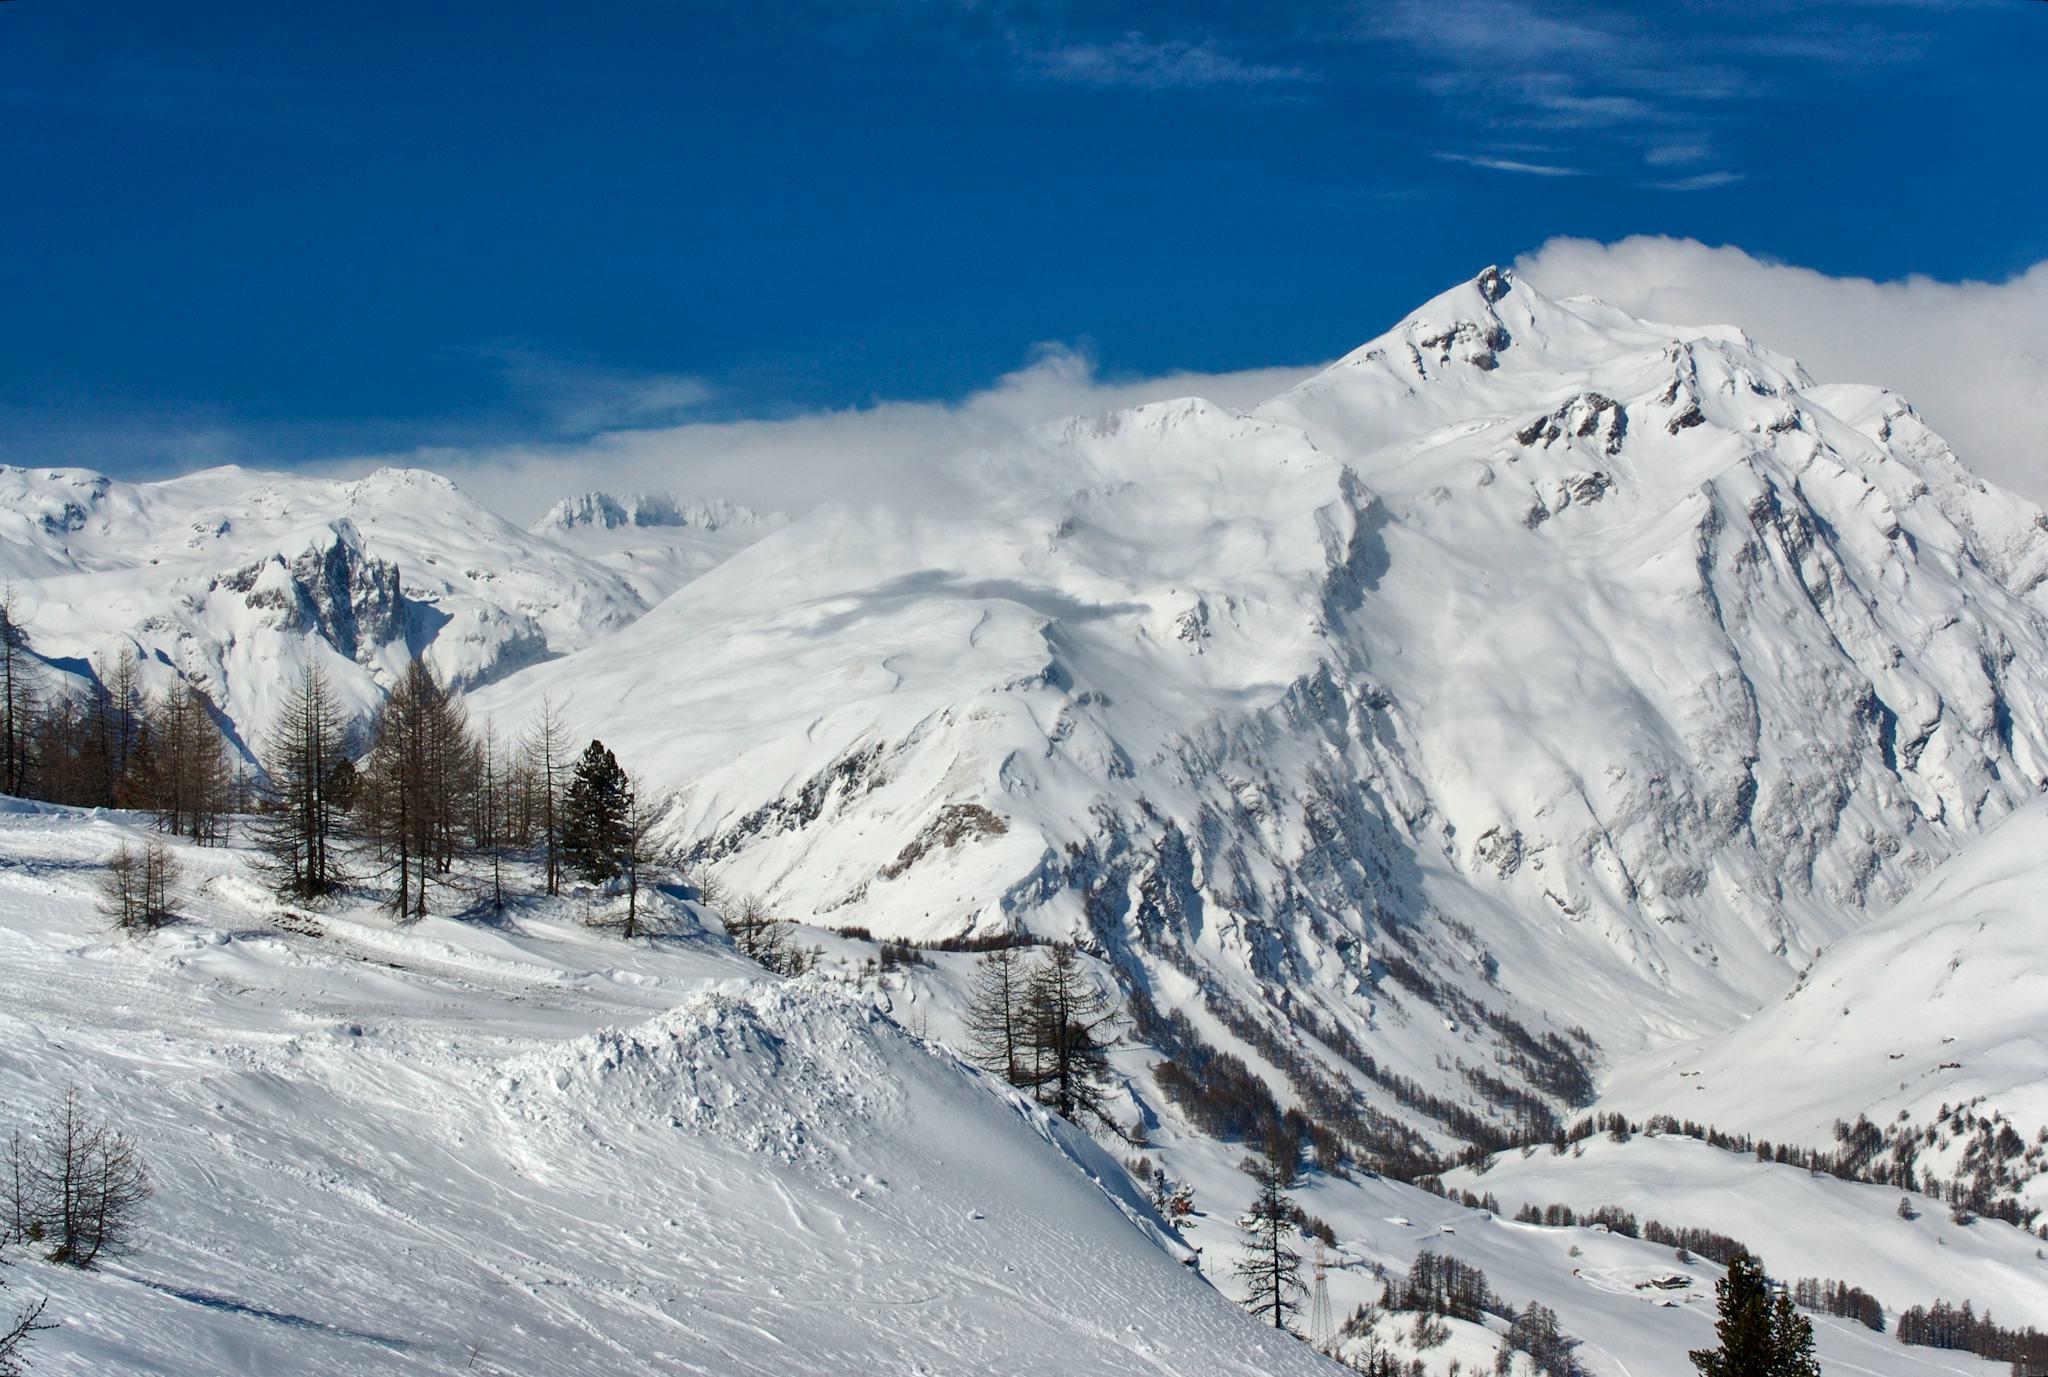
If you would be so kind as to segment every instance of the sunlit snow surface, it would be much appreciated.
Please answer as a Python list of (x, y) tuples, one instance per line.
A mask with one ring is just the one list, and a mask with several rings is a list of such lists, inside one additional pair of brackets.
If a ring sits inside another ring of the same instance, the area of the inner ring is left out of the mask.
[[(1053, 935), (1089, 932), (1166, 1003), (1185, 1006), (1200, 988), (1239, 1007), (1340, 1080), (1354, 1077), (1275, 997), (1283, 989), (1395, 1072), (1435, 1086), (1461, 1061), (1513, 1079), (1485, 1009), (1545, 1034), (1583, 1026), (1608, 1064), (1645, 1047), (1726, 1028), (1782, 993), (1815, 953), (1900, 898), (1930, 868), (2038, 791), (2048, 772), (2048, 540), (2039, 511), (1974, 479), (1900, 398), (1873, 388), (1821, 386), (1731, 329), (1645, 325), (1591, 301), (1549, 301), (1503, 274), (1458, 287), (1330, 369), (1247, 414), (1191, 399), (1050, 427), (1034, 446), (964, 456), (913, 502), (835, 503), (754, 544), (594, 647), (491, 684), (478, 708), (517, 723), (549, 694), (669, 800), (668, 830), (734, 887), (821, 921), (914, 938), (1018, 926)], [(947, 808), (971, 803), (1006, 824), (950, 845), (923, 845)], [(1203, 1036), (1263, 1064), (1195, 1007)], [(1435, 996), (1389, 973), (1398, 957), (1439, 987)], [(1371, 1090), (1376, 1107), (1441, 1131)]]
[(481, 1343), (479, 1371), (524, 1374), (935, 1372), (1250, 1374), (1323, 1371), (1302, 1346), (1262, 1330), (1190, 1272), (1108, 1156), (824, 980), (775, 983), (703, 934), (635, 946), (528, 910), (493, 928), (436, 919), (398, 928), (379, 912), (346, 908), (304, 922), (318, 937), (272, 927), (278, 909), (243, 877), (241, 854), (180, 848), (195, 892), (191, 921), (134, 942), (107, 933), (90, 900), (96, 865), (128, 830), (121, 823), (23, 811), (0, 816), (0, 1100), (12, 1122), (75, 1080), (89, 1105), (136, 1138), (157, 1179), (141, 1253), (90, 1277), (24, 1264), (7, 1296), (46, 1289), (59, 1328), (36, 1343), (38, 1373), (345, 1374), (459, 1372)]
[[(1866, 1115), (1881, 1126), (1906, 1116), (1921, 1126), (1934, 1122), (1941, 1109), (1984, 1099), (1979, 1113), (2003, 1112), (2030, 1146), (2048, 1121), (2048, 802), (2022, 809), (1939, 870), (1893, 910), (1825, 951), (1789, 992), (1728, 1033), (1644, 1056), (1617, 1071), (1607, 1102), (1638, 1117), (1661, 1112), (1735, 1128), (1781, 1141), (1827, 1145), (1834, 1120)], [(1924, 1148), (1920, 1165), (1945, 1176), (1955, 1173), (1958, 1148)], [(2025, 1192), (2036, 1204), (2048, 1202), (2048, 1183), (2035, 1179)]]
[[(60, 1328), (38, 1338), (38, 1371), (69, 1374), (696, 1373), (1308, 1373), (1328, 1370), (1306, 1348), (1255, 1323), (1184, 1265), (1189, 1246), (1163, 1232), (1111, 1157), (877, 1011), (943, 1032), (958, 1020), (949, 986), (967, 957), (877, 990), (834, 978), (849, 950), (827, 939), (826, 974), (788, 983), (760, 975), (671, 899), (661, 905), (681, 937), (633, 944), (577, 924), (577, 905), (527, 906), (496, 927), (433, 918), (407, 927), (359, 906), (289, 919), (246, 878), (240, 852), (185, 848), (191, 919), (142, 940), (108, 934), (91, 901), (97, 863), (135, 824), (25, 806), (0, 817), (0, 1098), (12, 1119), (76, 1082), (87, 1104), (136, 1138), (158, 1181), (140, 1252), (93, 1275), (24, 1262), (11, 1295), (47, 1293)], [(1338, 1231), (1329, 1287), (1339, 1316), (1379, 1293), (1370, 1263), (1401, 1270), (1426, 1246), (1474, 1261), (1507, 1302), (1553, 1305), (1599, 1377), (1684, 1377), (1684, 1350), (1708, 1341), (1714, 1268), (1626, 1238), (1512, 1224), (1385, 1180), (1316, 1180), (1298, 1199)], [(1153, 1152), (1196, 1186), (1199, 1214), (1186, 1232), (1208, 1273), (1227, 1273), (1250, 1184), (1234, 1167), (1242, 1151), (1167, 1127)], [(1907, 1268), (1920, 1254), (1886, 1245), (1891, 1193), (1789, 1174), (1770, 1201), (1783, 1237), (1795, 1220), (1861, 1240), (1859, 1252)], [(1819, 1320), (1828, 1369), (1906, 1374), (1992, 1369)], [(1946, 1233), (1957, 1280), (2010, 1274), (1981, 1297), (2043, 1299), (2040, 1277), (2023, 1284), (2017, 1232), (1985, 1224)], [(1422, 1354), (1432, 1373), (1490, 1363), (1495, 1334), (1456, 1324), (1452, 1343)], [(1718, 1211), (1712, 1174), (1684, 1167), (1667, 1213)], [(1695, 1283), (1673, 1294), (1640, 1285), (1677, 1269)], [(1504, 1166), (1476, 1184), (1511, 1194)], [(1641, 1180), (1603, 1172), (1610, 1195)]]

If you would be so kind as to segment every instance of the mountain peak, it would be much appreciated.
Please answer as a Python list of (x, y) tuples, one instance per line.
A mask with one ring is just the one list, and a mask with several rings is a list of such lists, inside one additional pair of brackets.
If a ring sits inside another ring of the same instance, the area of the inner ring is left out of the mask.
[(732, 526), (751, 526), (763, 523), (762, 513), (725, 499), (681, 498), (671, 493), (651, 492), (614, 494), (592, 489), (558, 500), (530, 529), (538, 534), (589, 527), (612, 529), (624, 527), (690, 527), (713, 532)]

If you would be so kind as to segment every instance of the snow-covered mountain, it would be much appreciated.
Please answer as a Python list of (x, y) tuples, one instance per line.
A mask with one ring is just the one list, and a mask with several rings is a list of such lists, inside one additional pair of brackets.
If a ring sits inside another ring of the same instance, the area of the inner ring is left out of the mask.
[(661, 555), (652, 581), (597, 542), (579, 542), (580, 520), (520, 532), (432, 472), (388, 469), (356, 481), (327, 481), (229, 467), (151, 483), (123, 483), (86, 470), (0, 468), (0, 575), (12, 588), (33, 648), (61, 669), (82, 675), (94, 658), (124, 644), (135, 649), (153, 683), (181, 675), (205, 688), (244, 745), (257, 742), (281, 687), (307, 655), (321, 659), (354, 710), (367, 715), (406, 660), (418, 653), (449, 683), (469, 689), (548, 657), (572, 652), (631, 622), (684, 577), (743, 545), (765, 523), (744, 509), (716, 502), (685, 509), (644, 499), (627, 513), (681, 521), (678, 553)]
[(630, 582), (651, 605), (787, 521), (780, 513), (763, 514), (725, 499), (687, 499), (664, 493), (612, 494), (590, 490), (561, 500), (530, 528), (532, 533), (603, 564)]
[[(625, 946), (576, 924), (580, 901), (524, 903), (505, 925), (392, 924), (364, 902), (282, 917), (233, 851), (187, 849), (193, 922), (137, 943), (108, 940), (91, 910), (93, 866), (135, 821), (32, 809), (0, 816), (0, 1103), (31, 1104), (72, 1078), (144, 1140), (172, 1203), (150, 1270), (85, 1277), (30, 1267), (67, 1318), (52, 1370), (254, 1371), (446, 1371), (480, 1338), (505, 1370), (1316, 1371), (1307, 1351), (1256, 1332), (1182, 1266), (1190, 1243), (1227, 1268), (1247, 1137), (1218, 1114), (1299, 1109), (1357, 1156), (1415, 1170), (1470, 1142), (1536, 1141), (1590, 1103), (1823, 1149), (1856, 1114), (1926, 1134), (1920, 1164), (1948, 1176), (2017, 1135), (2008, 1176), (2041, 1164), (2040, 945), (2030, 911), (2048, 811), (2048, 516), (1974, 478), (1902, 399), (1876, 388), (1819, 385), (1734, 329), (1654, 325), (1487, 270), (1291, 391), (1247, 412), (1189, 399), (1063, 423), (932, 472), (915, 502), (845, 499), (787, 520), (716, 502), (584, 493), (521, 532), (428, 473), (388, 471), (349, 484), (224, 469), (141, 485), (74, 470), (0, 470), (0, 564), (36, 652), (69, 673), (118, 642), (206, 688), (243, 741), (255, 741), (290, 670), (317, 655), (362, 712), (417, 652), (508, 732), (550, 695), (576, 731), (612, 746), (696, 871), (810, 925), (825, 974), (764, 983), (691, 904), (663, 897), (680, 938)], [(1449, 1183), (1517, 1204), (1619, 1205), (1753, 1241), (1780, 1272), (1841, 1276), (1898, 1307), (1970, 1294), (2016, 1318), (2048, 1303), (2035, 1240), (2004, 1222), (1908, 1227), (1896, 1188), (1837, 1181), (1666, 1134), (1504, 1153)], [(1301, 1202), (1335, 1231), (1330, 1296), (1344, 1314), (1427, 1247), (1484, 1266), (1507, 1301), (1555, 1308), (1596, 1377), (1673, 1373), (1708, 1333), (1711, 1268), (1639, 1239), (1474, 1211), (1379, 1175), (1317, 1173)], [(1115, 1109), (1203, 1209), (1171, 1237), (1104, 1151), (905, 1031), (959, 1044), (971, 954), (862, 975), (874, 943), (830, 927), (919, 939), (1009, 930), (1080, 939), (1131, 1004)], [(1885, 1374), (1983, 1369), (1823, 1320), (1822, 1361)], [(1428, 1371), (1491, 1363), (1495, 1335), (1456, 1324)], [(297, 1255), (322, 1259), (320, 1305), (303, 1299)], [(436, 1299), (393, 1322), (393, 1291)]]
[(667, 826), (701, 866), (801, 917), (915, 938), (1012, 927), (1085, 936), (1118, 967), (1161, 1047), (1185, 1063), (1224, 1049), (1264, 1075), (1282, 1105), (1312, 1104), (1364, 1146), (1412, 1154), (1531, 1129), (1586, 1098), (1599, 1067), (1665, 1040), (1718, 1032), (1784, 990), (1801, 967), (2042, 786), (2048, 767), (2044, 516), (1974, 478), (1902, 400), (1877, 388), (1821, 386), (1732, 329), (1647, 325), (1589, 300), (1553, 301), (1490, 269), (1291, 391), (1247, 413), (1191, 399), (1049, 427), (1032, 442), (962, 457), (909, 502), (839, 501), (789, 522), (720, 502), (584, 493), (519, 532), (432, 475), (391, 470), (349, 484), (223, 469), (142, 485), (69, 469), (0, 474), (0, 554), (37, 652), (72, 670), (121, 640), (205, 687), (246, 742), (299, 657), (322, 656), (362, 711), (414, 651), (512, 729), (549, 693), (671, 805)]
[(725, 499), (680, 498), (667, 493), (629, 493), (618, 495), (597, 491), (586, 491), (558, 501), (532, 528), (537, 532), (585, 528), (614, 529), (622, 527), (689, 528), (708, 532), (740, 526), (761, 526), (765, 519), (752, 509)]
[(1600, 1058), (1727, 1026), (1784, 989), (1819, 949), (1894, 901), (1931, 866), (2041, 789), (2048, 766), (2048, 535), (2041, 512), (1976, 480), (1900, 398), (1871, 387), (1820, 386), (1734, 330), (1647, 325), (1590, 300), (1553, 301), (1490, 269), (1300, 386), (1246, 414), (1191, 399), (1053, 427), (1031, 445), (963, 458), (918, 506), (846, 503), (813, 511), (706, 574), (597, 647), (493, 684), (478, 701), (515, 722), (546, 692), (672, 798), (671, 829), (723, 880), (799, 914), (913, 938), (1012, 927), (1087, 936), (1119, 966), (1131, 991), (1186, 1018), (1167, 1051), (1229, 1050), (1363, 1141), (1397, 1141), (1387, 1115), (1438, 1145), (1517, 1127), (1584, 1095)]

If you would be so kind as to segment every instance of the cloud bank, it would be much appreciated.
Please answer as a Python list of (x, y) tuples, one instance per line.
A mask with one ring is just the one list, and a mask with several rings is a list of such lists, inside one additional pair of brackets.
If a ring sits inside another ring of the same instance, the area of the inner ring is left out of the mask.
[(1977, 474), (2048, 506), (2048, 261), (2003, 282), (1944, 282), (1917, 276), (1891, 282), (1839, 277), (1760, 259), (1740, 249), (1671, 238), (1634, 237), (1610, 245), (1561, 237), (1520, 258), (1515, 267), (1532, 285), (1550, 295), (1591, 294), (1639, 317), (1678, 324), (1735, 323), (1764, 345), (1797, 358), (1818, 381), (1878, 383), (1904, 394)]
[[(899, 401), (773, 418), (694, 421), (665, 414), (700, 400), (694, 380), (607, 380), (580, 373), (559, 389), (564, 412), (602, 411), (616, 427), (585, 437), (560, 433), (520, 443), (428, 447), (325, 464), (329, 471), (354, 474), (389, 462), (437, 469), (513, 520), (528, 522), (566, 493), (584, 489), (653, 490), (732, 498), (764, 509), (800, 511), (826, 499), (860, 495), (927, 506), (942, 498), (947, 475), (960, 455), (1005, 446), (1042, 423), (1189, 395), (1248, 409), (1293, 385), (1313, 369), (1290, 366), (1124, 380), (1102, 379), (1085, 353), (1045, 345), (1028, 365), (957, 401)], [(1840, 278), (1689, 240), (1637, 237), (1612, 244), (1555, 238), (1515, 263), (1531, 284), (1552, 295), (1594, 295), (1643, 318), (1679, 324), (1735, 323), (1767, 347), (1794, 356), (1820, 381), (1878, 383), (1906, 395), (1979, 474), (2046, 506), (2048, 497), (2048, 262), (2003, 283)], [(1362, 342), (1390, 323), (1370, 320), (1356, 332)]]
[(1036, 425), (1075, 415), (1089, 415), (1177, 397), (1201, 396), (1228, 406), (1250, 407), (1286, 389), (1313, 371), (1307, 367), (1269, 367), (1226, 373), (1180, 372), (1143, 380), (1104, 380), (1086, 355), (1065, 347), (1043, 346), (1028, 365), (957, 402), (889, 401), (855, 409), (814, 412), (783, 418), (699, 422), (609, 431), (583, 440), (466, 447), (429, 447), (320, 465), (329, 472), (356, 474), (386, 463), (439, 470), (504, 516), (525, 524), (567, 493), (593, 488), (614, 491), (652, 490), (734, 499), (764, 510), (800, 511), (828, 498), (857, 495), (931, 502), (955, 457), (1015, 441)]

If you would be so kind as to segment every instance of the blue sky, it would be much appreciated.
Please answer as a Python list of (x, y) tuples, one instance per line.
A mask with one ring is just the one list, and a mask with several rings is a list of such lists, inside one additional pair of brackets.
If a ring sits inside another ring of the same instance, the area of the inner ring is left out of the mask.
[(2039, 3), (1627, 4), (1375, 0), (1284, 6), (903, 0), (858, 4), (660, 1), (316, 4), (10, 0), (0, 23), (0, 459), (77, 462), (137, 476), (219, 459), (270, 463), (500, 443), (567, 443), (602, 432), (970, 396), (1060, 344), (1110, 379), (1308, 363), (1340, 354), (1448, 284), (1561, 236), (1677, 235), (1843, 276), (2005, 280), (2048, 257), (2048, 189), (2038, 125), (2048, 6)]

